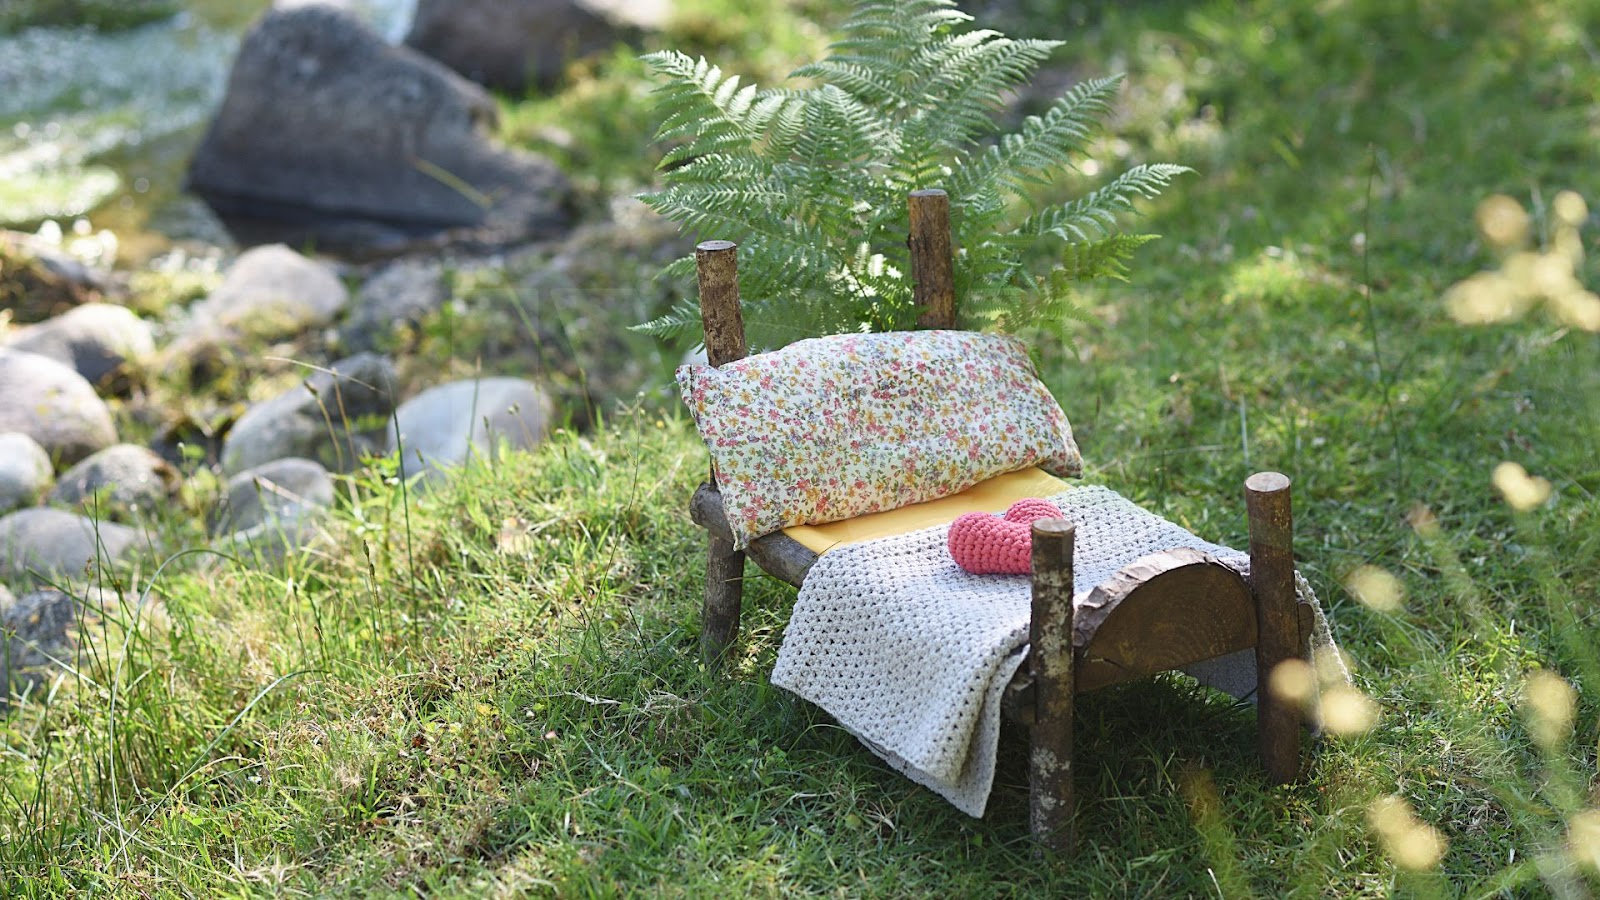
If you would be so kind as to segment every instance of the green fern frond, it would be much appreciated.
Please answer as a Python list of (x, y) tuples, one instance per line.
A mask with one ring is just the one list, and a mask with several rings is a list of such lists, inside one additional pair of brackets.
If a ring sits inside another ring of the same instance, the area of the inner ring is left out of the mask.
[(1042, 116), (1030, 116), (1024, 121), (1021, 132), (1004, 136), (975, 160), (960, 169), (953, 177), (949, 188), (953, 200), (969, 198), (991, 187), (1023, 198), (1036, 174), (1066, 167), (1074, 155), (1079, 154), (1098, 126), (1100, 118), (1109, 113), (1111, 101), (1122, 79), (1120, 75), (1081, 82), (1052, 104)]
[(657, 318), (646, 322), (630, 326), (630, 330), (650, 335), (661, 339), (674, 341), (690, 335), (698, 335), (702, 328), (702, 317), (697, 303), (690, 299), (679, 299), (668, 312)]
[[(705, 61), (669, 51), (643, 58), (662, 82), (655, 95), (664, 117), (657, 138), (672, 146), (663, 161), (662, 188), (641, 197), (650, 207), (696, 236), (736, 240), (746, 324), (754, 346), (841, 331), (913, 327), (916, 316), (906, 240), (907, 191), (942, 186), (951, 196), (956, 283), (964, 316), (1008, 328), (1069, 310), (1070, 285), (1097, 277), (1126, 277), (1131, 254), (1151, 237), (1120, 233), (1116, 221), (1140, 197), (1154, 196), (1185, 168), (1167, 165), (1139, 166), (1075, 201), (1052, 205), (1014, 223), (1009, 210), (1042, 183), (1071, 168), (1109, 112), (1121, 78), (1087, 79), (1011, 134), (1000, 134), (993, 117), (1008, 92), (1026, 83), (1058, 42), (1014, 39), (993, 31), (967, 28), (970, 16), (955, 8), (955, 0), (858, 0), (825, 58), (792, 73), (813, 83), (797, 88), (757, 88)], [(698, 310), (684, 302), (641, 328), (652, 334), (682, 334), (698, 321)], [(687, 256), (666, 266), (662, 277), (689, 280), (694, 260)]]
[(1016, 230), (1019, 234), (1034, 236), (1051, 234), (1068, 241), (1089, 241), (1115, 233), (1117, 213), (1132, 211), (1134, 198), (1152, 198), (1159, 195), (1177, 175), (1192, 172), (1188, 167), (1169, 164), (1149, 164), (1134, 167), (1105, 186), (1075, 201), (1042, 210), (1019, 223)]

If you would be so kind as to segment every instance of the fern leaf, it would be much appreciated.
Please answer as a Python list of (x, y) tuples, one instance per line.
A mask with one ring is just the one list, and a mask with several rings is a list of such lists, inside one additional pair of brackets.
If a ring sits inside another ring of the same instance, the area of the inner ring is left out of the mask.
[(1030, 236), (1051, 234), (1067, 241), (1089, 241), (1112, 234), (1116, 227), (1116, 214), (1132, 210), (1134, 198), (1157, 196), (1177, 175), (1194, 171), (1186, 167), (1169, 164), (1149, 164), (1134, 167), (1105, 186), (1075, 201), (1047, 208), (1027, 218), (1016, 227), (1017, 233)]
[(689, 299), (680, 299), (666, 314), (646, 322), (630, 326), (629, 330), (646, 334), (665, 340), (677, 340), (702, 330), (702, 317), (697, 303)]

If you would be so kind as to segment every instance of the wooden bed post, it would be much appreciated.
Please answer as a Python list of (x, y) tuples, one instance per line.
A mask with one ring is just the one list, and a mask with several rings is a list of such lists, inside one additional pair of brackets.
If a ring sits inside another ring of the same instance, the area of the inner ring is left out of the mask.
[(917, 322), (918, 327), (926, 329), (953, 329), (955, 325), (955, 298), (953, 274), (953, 256), (948, 195), (943, 189), (927, 189), (910, 192), (908, 201), (910, 228), (908, 244), (910, 248), (915, 302), (922, 310)]
[(1261, 472), (1248, 477), (1245, 488), (1249, 524), (1250, 588), (1255, 600), (1258, 626), (1256, 653), (1257, 669), (1258, 741), (1261, 758), (1269, 779), (1277, 783), (1289, 783), (1297, 777), (1300, 763), (1301, 713), (1294, 701), (1277, 697), (1269, 687), (1274, 667), (1303, 653), (1294, 576), (1290, 480), (1277, 472)]
[(1074, 599), (1073, 560), (1075, 527), (1065, 519), (1038, 520), (1032, 524), (1032, 593), (1030, 631), (1030, 660), (1035, 686), (1035, 713), (1031, 736), (1030, 769), (1030, 827), (1042, 850), (1069, 852), (1075, 845), (1073, 772), (1074, 660)]
[[(746, 357), (748, 351), (741, 314), (736, 262), (737, 245), (728, 241), (714, 240), (700, 243), (695, 247), (700, 304), (708, 361), (714, 367)], [(734, 549), (731, 539), (710, 534), (702, 620), (701, 653), (707, 668), (717, 668), (737, 635), (740, 617), (745, 553)], [(710, 475), (711, 484), (716, 482), (714, 467)]]

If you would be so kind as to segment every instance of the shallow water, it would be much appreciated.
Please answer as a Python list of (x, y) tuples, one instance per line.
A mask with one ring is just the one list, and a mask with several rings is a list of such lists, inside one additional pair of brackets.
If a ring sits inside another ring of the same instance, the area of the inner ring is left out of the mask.
[[(0, 226), (34, 229), (47, 219), (67, 222), (82, 217), (119, 235), (124, 262), (140, 260), (178, 239), (227, 244), (226, 234), (201, 203), (180, 191), (187, 160), (221, 96), (242, 33), (267, 6), (267, 0), (188, 0), (184, 11), (170, 20), (123, 32), (100, 33), (91, 29), (34, 28), (0, 38)], [(337, 4), (351, 10), (392, 41), (400, 40), (409, 22), (415, 0), (343, 0)], [(280, 5), (316, 0), (279, 0)]]

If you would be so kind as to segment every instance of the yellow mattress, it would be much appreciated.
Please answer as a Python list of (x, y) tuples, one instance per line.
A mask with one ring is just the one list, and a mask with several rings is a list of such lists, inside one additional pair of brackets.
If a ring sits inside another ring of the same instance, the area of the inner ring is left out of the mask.
[(793, 526), (783, 530), (785, 534), (819, 555), (839, 545), (910, 532), (947, 523), (968, 512), (1000, 513), (1019, 499), (1049, 497), (1068, 489), (1067, 483), (1034, 467), (990, 478), (952, 496), (826, 524)]

